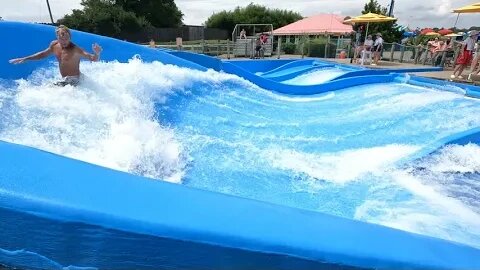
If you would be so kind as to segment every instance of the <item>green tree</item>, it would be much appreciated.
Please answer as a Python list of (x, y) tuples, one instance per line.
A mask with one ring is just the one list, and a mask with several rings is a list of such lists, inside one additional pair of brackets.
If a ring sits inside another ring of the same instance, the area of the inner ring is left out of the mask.
[[(369, 33), (374, 34), (380, 32), (385, 41), (392, 42), (399, 42), (403, 34), (402, 27), (395, 22), (385, 22), (383, 23), (369, 23)], [(370, 0), (364, 5), (364, 9), (361, 14), (366, 14), (370, 12), (378, 14), (387, 15), (388, 9), (380, 5), (377, 0)], [(357, 24), (354, 26), (354, 30), (358, 31), (361, 25)], [(366, 33), (364, 32), (361, 34), (363, 35)], [(363, 36), (362, 40), (365, 38)]]
[(143, 17), (154, 27), (174, 27), (181, 26), (182, 22), (183, 14), (178, 8), (173, 0), (115, 0), (116, 5), (122, 7), (125, 11), (129, 11), (134, 13), (138, 16)]
[(364, 9), (362, 12), (362, 14), (366, 14), (370, 12), (373, 13), (385, 15), (387, 14), (387, 9), (386, 7), (382, 7), (377, 1), (378, 0), (371, 0), (364, 5)]
[(82, 10), (74, 9), (71, 14), (66, 15), (56, 23), (63, 24), (71, 28), (93, 33), (114, 37), (120, 37), (121, 33), (139, 31), (151, 25), (144, 17), (138, 17), (134, 12), (126, 11), (120, 6), (116, 5), (114, 0), (82, 0), (81, 4), (84, 8)]
[[(224, 29), (230, 32), (232, 32), (236, 24), (272, 24), (275, 29), (302, 19), (302, 16), (298, 13), (285, 10), (273, 9), (269, 9), (263, 6), (251, 3), (245, 7), (237, 7), (232, 11), (221, 11), (210, 16), (204, 24), (208, 27)], [(257, 29), (260, 31), (265, 31), (261, 29)]]

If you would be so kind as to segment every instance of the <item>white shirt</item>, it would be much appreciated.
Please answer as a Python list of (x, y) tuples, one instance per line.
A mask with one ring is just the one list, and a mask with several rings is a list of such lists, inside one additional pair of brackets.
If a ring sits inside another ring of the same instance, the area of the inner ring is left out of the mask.
[(371, 47), (373, 44), (373, 40), (369, 39), (367, 39), (366, 41), (365, 39), (364, 45), (367, 46)]
[(466, 50), (470, 51), (474, 51), (475, 42), (473, 38), (469, 37), (462, 43), (466, 46)]
[(383, 41), (382, 37), (378, 37), (375, 41), (374, 46), (376, 46), (383, 45)]

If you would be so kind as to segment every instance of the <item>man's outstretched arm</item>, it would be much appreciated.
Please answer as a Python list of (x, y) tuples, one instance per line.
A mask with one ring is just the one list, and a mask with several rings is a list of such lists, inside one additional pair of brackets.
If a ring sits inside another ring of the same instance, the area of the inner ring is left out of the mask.
[(53, 51), (53, 46), (55, 45), (55, 41), (52, 41), (52, 42), (47, 49), (44, 50), (36, 53), (32, 55), (20, 58), (17, 58), (9, 60), (10, 63), (15, 64), (20, 64), (26, 61), (27, 60), (37, 60), (42, 59), (50, 55)]
[(95, 42), (92, 46), (92, 50), (94, 51), (94, 54), (91, 54), (87, 52), (82, 49), (80, 49), (81, 55), (86, 58), (90, 60), (91, 61), (98, 61), (100, 57), (100, 54), (103, 48), (96, 43)]

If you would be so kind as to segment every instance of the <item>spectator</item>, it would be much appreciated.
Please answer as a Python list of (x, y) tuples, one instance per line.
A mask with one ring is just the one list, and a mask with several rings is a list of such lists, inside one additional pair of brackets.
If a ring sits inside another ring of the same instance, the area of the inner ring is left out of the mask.
[(436, 55), (435, 54), (438, 50), (440, 46), (440, 42), (438, 37), (437, 36), (434, 40), (430, 40), (427, 44), (427, 47), (428, 51), (426, 56), (427, 58), (429, 53), (430, 55), (431, 60), (432, 58), (432, 62), (433, 62)]
[(372, 36), (370, 35), (368, 35), (367, 38), (364, 43), (364, 49), (367, 51), (371, 51), (372, 49), (372, 47), (374, 43), (372, 39)]
[(267, 43), (268, 39), (268, 35), (267, 34), (263, 34), (260, 36), (262, 43), (262, 44), (264, 47)]
[(383, 40), (381, 32), (376, 34), (377, 37), (374, 43), (373, 47), (374, 59), (374, 63), (371, 64), (373, 65), (378, 65), (378, 63), (380, 59), (383, 52)]
[(149, 43), (149, 47), (152, 48), (156, 48), (156, 45), (154, 40), (152, 38)]
[(370, 35), (368, 35), (364, 43), (355, 48), (354, 61), (351, 61), (356, 63), (358, 62), (357, 59), (359, 57), (361, 61), (359, 62), (362, 64), (363, 64), (365, 60), (364, 58), (368, 57), (368, 61), (370, 62), (371, 60), (371, 56), (373, 47), (373, 43), (372, 36)]
[(471, 62), (475, 43), (476, 43), (479, 33), (479, 32), (475, 30), (471, 30), (473, 31), (470, 31), (468, 36), (462, 44), (461, 52), (457, 60), (454, 70), (453, 74), (451, 76), (452, 79), (458, 78), (459, 79), (463, 79), (462, 73), (466, 66)]
[(473, 57), (472, 55), (473, 60), (471, 65), (471, 69), (470, 74), (477, 73), (478, 73), (476, 68), (478, 63), (479, 63), (480, 58), (480, 54), (478, 52), (479, 48), (478, 43), (475, 43), (473, 53)]
[(262, 39), (261, 37), (258, 37), (256, 41), (255, 54), (255, 58), (263, 58), (264, 56), (264, 51)]
[(446, 59), (449, 56), (448, 53), (451, 48), (450, 44), (450, 40), (444, 41), (443, 40), (439, 42), (439, 45), (434, 52), (434, 55), (432, 60), (434, 66), (438, 66), (440, 65), (444, 54)]
[(245, 29), (242, 29), (240, 33), (240, 39), (247, 39), (246, 33)]

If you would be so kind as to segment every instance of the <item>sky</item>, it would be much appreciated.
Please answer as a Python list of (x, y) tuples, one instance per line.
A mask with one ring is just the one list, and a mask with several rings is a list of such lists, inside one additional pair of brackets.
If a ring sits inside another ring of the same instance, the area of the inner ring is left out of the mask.
[[(251, 2), (271, 8), (285, 9), (298, 12), (305, 17), (322, 13), (333, 13), (348, 16), (360, 15), (366, 0), (274, 0), (250, 0), (245, 1), (229, 0), (174, 0), (184, 15), (183, 23), (190, 25), (202, 25), (211, 14), (225, 10), (231, 10), (238, 6), (246, 6)], [(440, 0), (430, 1), (408, 0), (395, 0), (394, 16), (398, 18), (398, 24), (408, 26), (413, 29), (417, 27), (452, 27), (458, 15), (452, 13), (453, 9), (470, 4), (479, 0)], [(45, 0), (0, 0), (1, 5), (0, 16), (5, 20), (36, 22), (50, 22)], [(49, 0), (54, 18), (56, 20), (71, 12), (72, 9), (81, 9), (80, 0)], [(457, 27), (466, 28), (473, 26), (480, 26), (480, 13), (478, 14), (461, 14), (458, 20)], [(391, 0), (377, 0), (383, 6), (388, 6)]]

